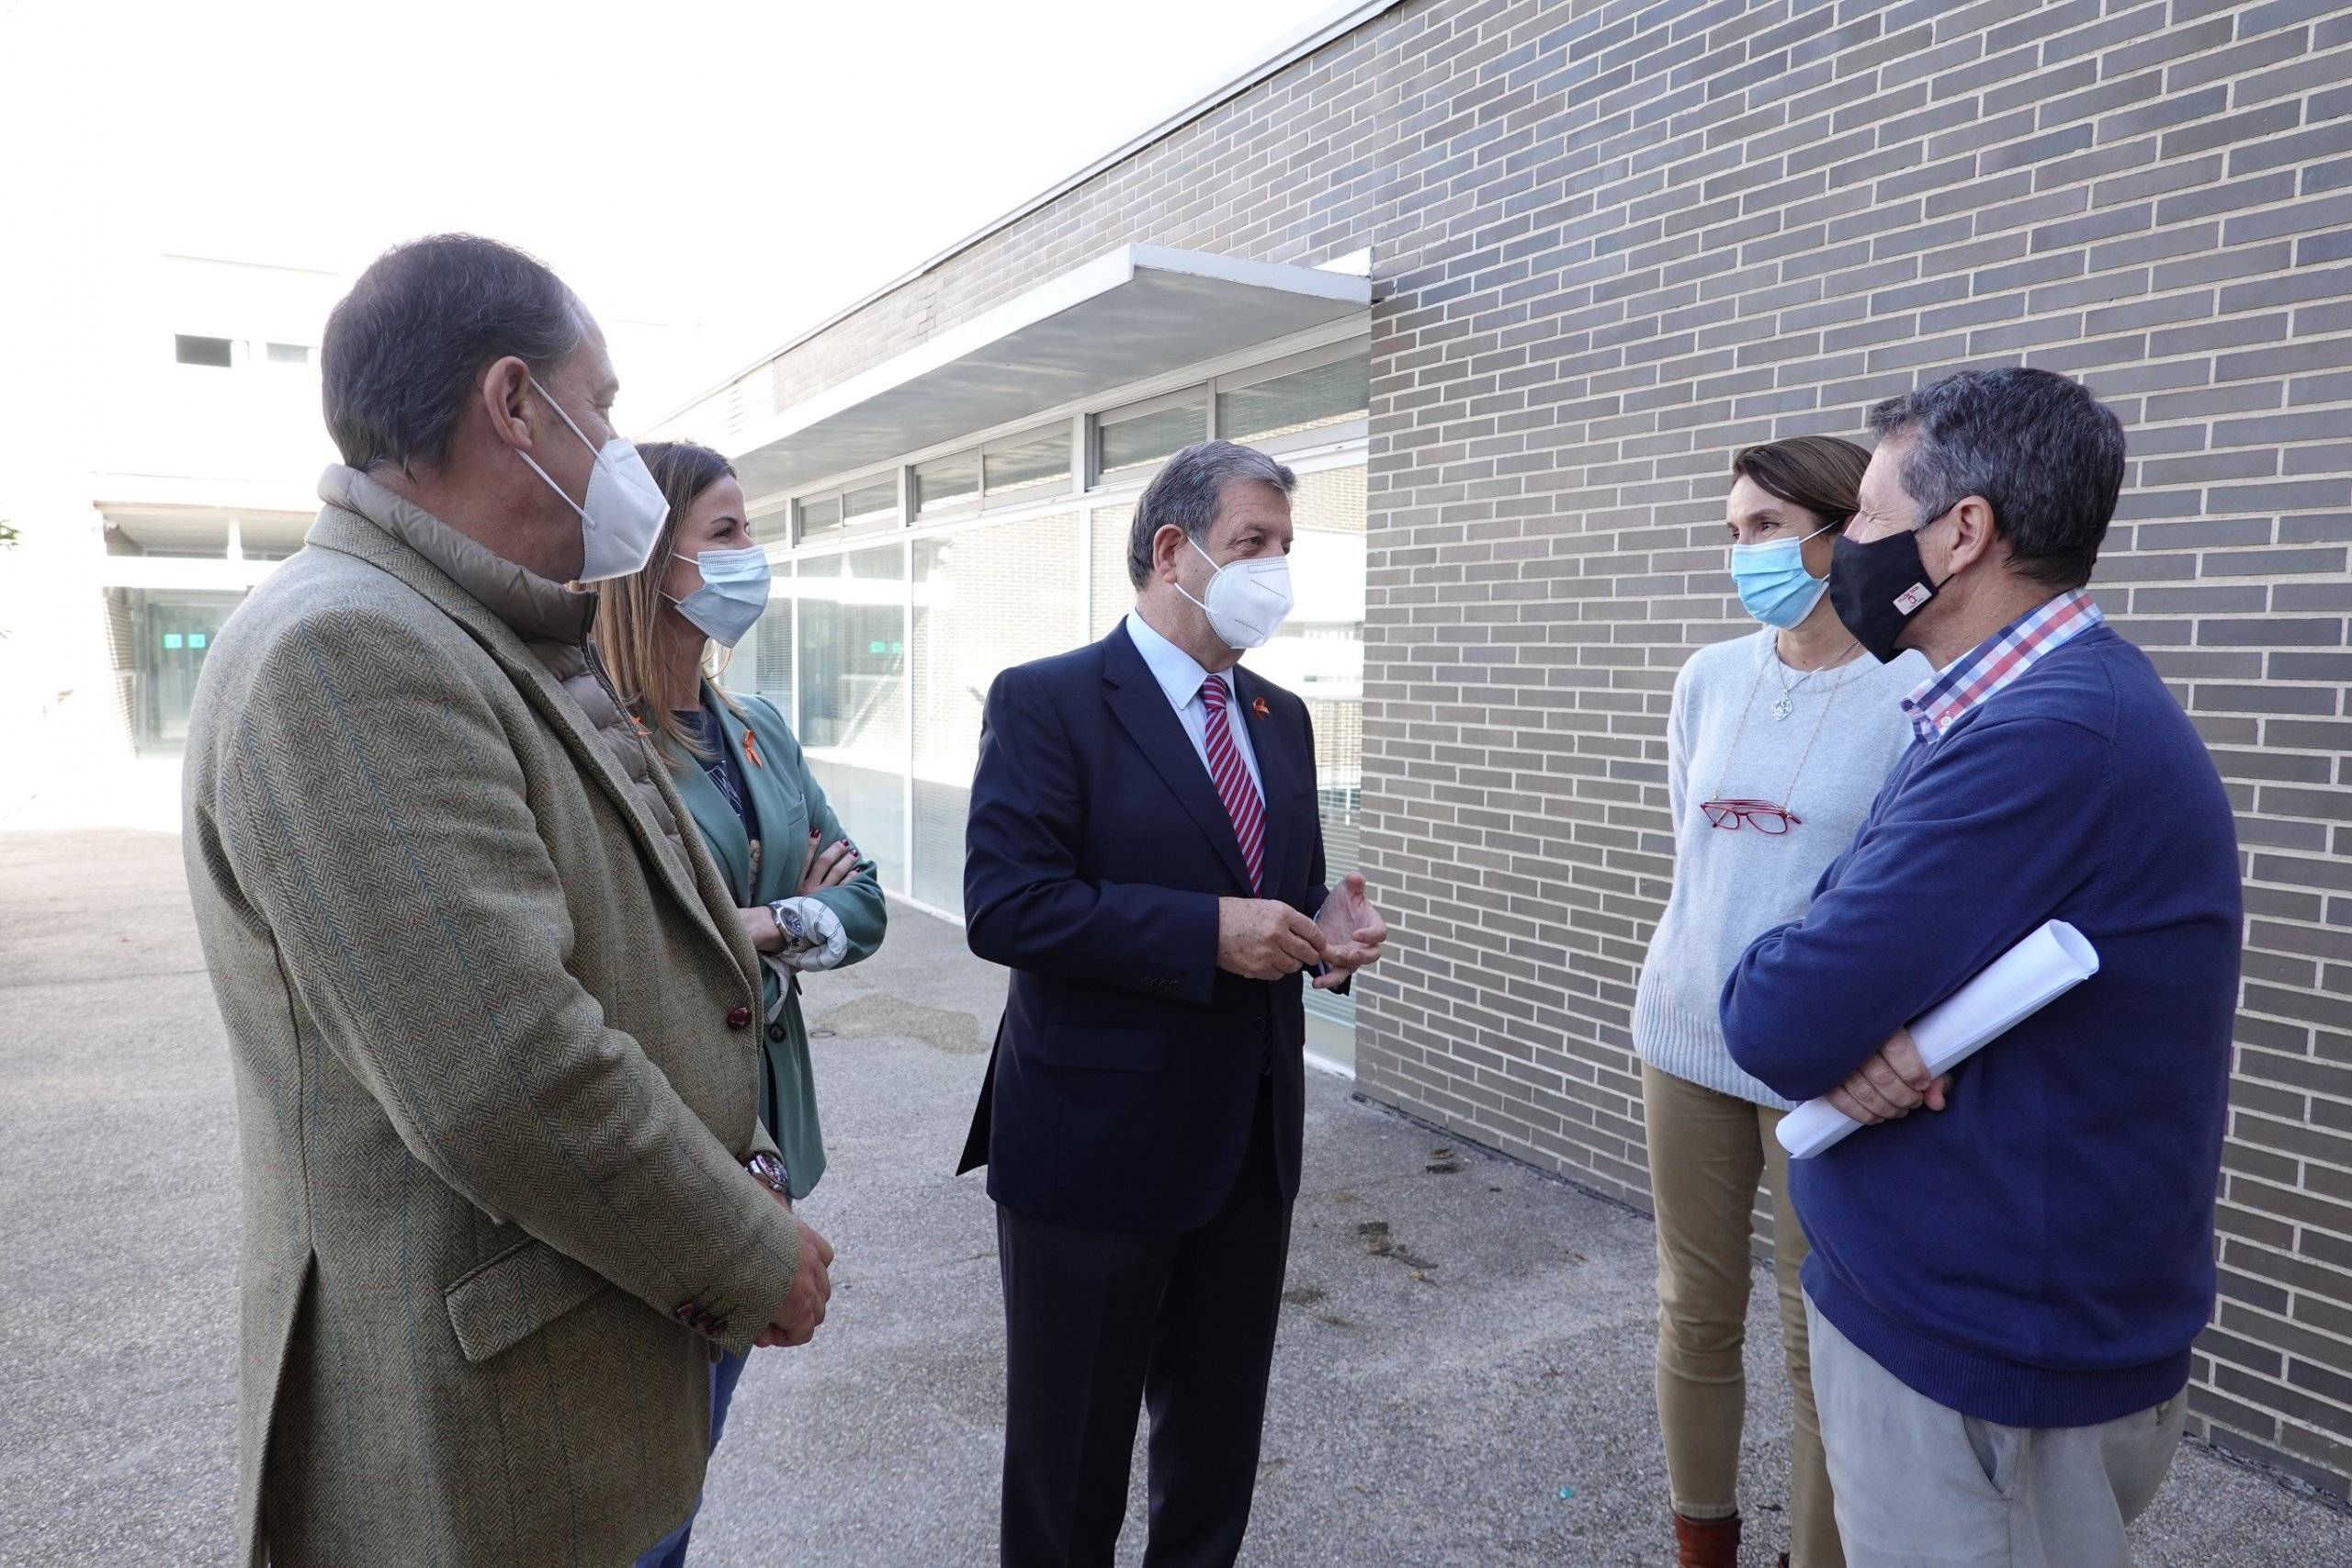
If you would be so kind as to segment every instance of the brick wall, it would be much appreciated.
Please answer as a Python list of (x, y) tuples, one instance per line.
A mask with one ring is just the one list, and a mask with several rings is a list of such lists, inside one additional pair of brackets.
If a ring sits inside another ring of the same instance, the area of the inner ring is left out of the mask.
[(1860, 434), (1864, 405), (1961, 367), (2029, 363), (2082, 376), (2130, 427), (2128, 487), (2095, 587), (2119, 628), (2148, 649), (2211, 743), (2241, 816), (2250, 919), (2221, 1244), (2222, 1306), (2197, 1359), (2196, 1425), (2342, 1497), (2352, 1464), (2352, 771), (2346, 547), (2352, 529), (2352, 6), (2301, 3), (1664, 4), (1467, 6), (1394, 40), (1395, 133), (1374, 265), (1392, 287), (1375, 344), (1365, 823), (1367, 871), (1393, 892), (1412, 957), (1367, 986), (1357, 1055), (1365, 1090), (1639, 1203), (1645, 1159), (1626, 1021), (1643, 947), (1671, 876), (1662, 728), (1673, 672), (1693, 645), (1746, 629), (1726, 592), (1720, 546), (1724, 455), (1739, 443), (1802, 433)]
[(2197, 1361), (2194, 1429), (2344, 1498), (2352, 1472), (2352, 0), (1843, 4), (1424, 0), (1388, 13), (881, 299), (678, 422), (716, 436), (732, 416), (790, 403), (1118, 243), (1138, 241), (1307, 263), (1372, 245), (1375, 280), (1363, 859), (1403, 934), (1385, 971), (1362, 982), (1358, 1059), (1364, 1091), (1636, 1204), (1646, 1201), (1627, 1018), (1638, 964), (1671, 876), (1662, 728), (1673, 673), (1693, 646), (1745, 630), (1723, 578), (1719, 511), (1729, 447), (1807, 431), (1858, 435), (1866, 403), (1963, 366), (2030, 363), (2082, 376), (2127, 422), (2132, 469), (2095, 589), (2118, 626), (2149, 650), (2213, 748), (2239, 812), (2250, 920), (2220, 1243), (2223, 1301)]

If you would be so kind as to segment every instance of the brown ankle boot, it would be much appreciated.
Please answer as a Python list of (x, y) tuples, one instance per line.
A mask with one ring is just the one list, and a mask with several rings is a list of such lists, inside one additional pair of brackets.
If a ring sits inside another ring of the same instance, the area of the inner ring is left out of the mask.
[(1737, 1515), (1716, 1520), (1693, 1520), (1677, 1513), (1675, 1522), (1679, 1568), (1737, 1568), (1737, 1557), (1741, 1536), (1741, 1520)]

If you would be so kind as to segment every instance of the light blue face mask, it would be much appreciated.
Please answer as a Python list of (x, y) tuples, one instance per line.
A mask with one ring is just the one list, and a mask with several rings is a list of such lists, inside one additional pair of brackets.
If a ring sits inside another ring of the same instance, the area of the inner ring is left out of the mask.
[(720, 646), (732, 649), (760, 618), (769, 601), (771, 572), (765, 549), (753, 545), (739, 549), (707, 549), (695, 558), (704, 585), (674, 602), (682, 615)]
[(1744, 606), (1752, 616), (1768, 626), (1782, 629), (1793, 628), (1808, 616), (1829, 588), (1827, 579), (1814, 578), (1804, 565), (1802, 544), (1836, 529), (1826, 526), (1803, 539), (1782, 539), (1757, 545), (1734, 544), (1730, 553), (1730, 572)]

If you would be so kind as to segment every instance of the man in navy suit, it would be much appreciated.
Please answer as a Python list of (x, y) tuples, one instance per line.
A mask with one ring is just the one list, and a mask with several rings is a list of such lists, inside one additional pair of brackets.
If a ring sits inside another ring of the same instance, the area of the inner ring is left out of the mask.
[(966, 905), (971, 950), (1012, 970), (1005, 1012), (961, 1169), (989, 1166), (1008, 1325), (1008, 1408), (1001, 1540), (1006, 1568), (1109, 1565), (1124, 1517), (1138, 1404), (1150, 1407), (1148, 1568), (1232, 1564), (1249, 1522), (1301, 1152), (1305, 975), (1334, 990), (1378, 955), (1386, 931), (1354, 874), (1327, 890), (1310, 722), (1301, 699), (1238, 667), (1239, 651), (1268, 640), (1288, 610), (1291, 470), (1253, 449), (1209, 441), (1172, 457), (1139, 501), (1127, 556), (1136, 609), (1099, 644), (1003, 671), (989, 694), (968, 827)]

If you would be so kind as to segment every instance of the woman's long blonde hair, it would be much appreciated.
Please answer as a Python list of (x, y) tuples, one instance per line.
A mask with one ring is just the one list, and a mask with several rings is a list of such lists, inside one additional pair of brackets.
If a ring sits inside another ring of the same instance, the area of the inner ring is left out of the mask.
[[(718, 479), (736, 477), (729, 462), (718, 452), (692, 442), (641, 443), (637, 448), (669, 504), (669, 513), (647, 565), (633, 575), (602, 583), (593, 632), (597, 651), (620, 698), (653, 737), (674, 768), (689, 765), (688, 760), (710, 755), (673, 713), (667, 698), (662, 612), (669, 606), (662, 587), (670, 569), (678, 526), (695, 502)], [(728, 651), (705, 642), (703, 672), (714, 677), (724, 669)], [(713, 687), (740, 720), (743, 712), (721, 688)]]

